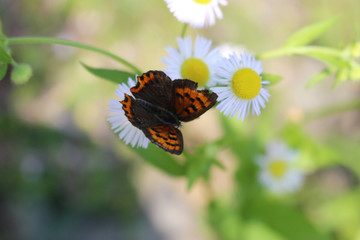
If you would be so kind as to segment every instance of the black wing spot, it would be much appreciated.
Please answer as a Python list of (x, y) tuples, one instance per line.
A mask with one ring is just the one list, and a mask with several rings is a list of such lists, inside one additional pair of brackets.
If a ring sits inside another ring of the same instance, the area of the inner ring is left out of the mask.
[(165, 140), (168, 140), (168, 138), (164, 137), (157, 133), (156, 136), (159, 138), (161, 138)]
[(190, 106), (194, 111), (195, 112), (199, 110), (194, 106), (196, 105), (192, 105)]
[(156, 128), (152, 128), (150, 129), (157, 133), (159, 133), (159, 132)]
[(200, 102), (202, 108), (205, 108), (206, 107), (204, 103), (201, 99), (202, 98), (197, 97), (196, 100)]
[(174, 146), (179, 146), (179, 144), (176, 144), (166, 143), (168, 145), (173, 146), (176, 147)]
[(176, 133), (170, 132), (169, 133), (170, 135), (174, 136), (178, 135)]
[(183, 95), (185, 95), (185, 97), (190, 98), (190, 96), (187, 92)]
[(184, 97), (180, 94), (176, 92), (176, 96), (182, 99), (184, 99)]

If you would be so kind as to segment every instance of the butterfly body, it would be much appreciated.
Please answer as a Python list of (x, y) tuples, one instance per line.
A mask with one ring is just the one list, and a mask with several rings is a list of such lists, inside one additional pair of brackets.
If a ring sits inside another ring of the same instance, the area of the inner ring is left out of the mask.
[(180, 126), (180, 122), (176, 115), (173, 112), (166, 109), (157, 105), (153, 104), (142, 99), (137, 99), (134, 101), (138, 102), (139, 105), (148, 112), (153, 114), (154, 117), (159, 120), (162, 124), (167, 125), (174, 127), (178, 127)]
[(180, 79), (172, 81), (166, 74), (160, 71), (150, 71), (138, 77), (136, 86), (130, 89), (134, 97), (126, 94), (123, 101), (121, 103), (126, 116), (134, 126), (142, 130), (146, 137), (152, 142), (164, 150), (174, 154), (181, 154), (183, 150), (183, 138), (179, 128), (182, 121), (186, 122), (195, 119), (204, 113), (216, 103), (217, 95), (206, 90), (197, 90), (197, 83), (187, 79)]

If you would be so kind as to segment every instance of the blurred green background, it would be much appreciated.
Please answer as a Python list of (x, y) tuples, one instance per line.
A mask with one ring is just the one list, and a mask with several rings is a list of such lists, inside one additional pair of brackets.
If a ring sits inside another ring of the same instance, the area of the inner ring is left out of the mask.
[[(106, 120), (109, 100), (114, 98), (116, 85), (90, 75), (79, 63), (83, 62), (95, 67), (127, 69), (110, 59), (92, 52), (61, 46), (37, 45), (17, 45), (11, 47), (13, 57), (20, 63), (29, 63), (33, 69), (33, 76), (27, 84), (18, 86), (11, 83), (9, 75), (0, 82), (0, 239), (142, 239), (146, 240), (171, 239), (238, 239), (240, 231), (244, 239), (286, 239), (264, 223), (263, 219), (251, 216), (240, 219), (237, 214), (236, 185), (241, 180), (235, 170), (234, 156), (225, 151), (218, 157), (227, 170), (212, 170), (210, 189), (202, 182), (197, 183), (190, 191), (186, 191), (187, 179), (170, 177), (146, 163), (112, 133)], [(271, 89), (271, 100), (263, 114), (244, 122), (234, 122), (242, 128), (241, 133), (256, 132), (265, 138), (280, 133), (291, 145), (307, 149), (303, 166), (309, 175), (304, 187), (297, 195), (284, 197), (281, 202), (293, 206), (306, 215), (318, 230), (330, 239), (360, 239), (360, 190), (359, 186), (360, 166), (360, 111), (352, 111), (313, 121), (299, 127), (296, 123), (308, 112), (360, 97), (360, 85), (356, 83), (344, 83), (334, 90), (329, 79), (310, 89), (304, 88), (308, 79), (323, 68), (322, 63), (301, 57), (287, 57), (263, 61), (264, 71), (283, 76), (283, 80)], [(144, 71), (164, 68), (161, 58), (166, 56), (165, 46), (175, 46), (182, 27), (168, 10), (164, 1), (98, 0), (0, 0), (0, 16), (6, 36), (44, 36), (64, 38), (103, 48), (130, 61)], [(341, 47), (359, 39), (360, 19), (360, 0), (292, 0), (243, 1), (233, 0), (223, 10), (224, 18), (208, 29), (188, 29), (188, 35), (201, 34), (213, 40), (215, 45), (244, 46), (255, 54), (277, 48), (294, 32), (304, 26), (337, 15), (341, 16), (339, 22), (315, 43), (333, 47)], [(200, 119), (184, 126), (185, 148), (223, 137), (219, 116), (215, 110), (208, 113), (210, 120)], [(193, 129), (212, 127), (216, 136), (201, 135)]]

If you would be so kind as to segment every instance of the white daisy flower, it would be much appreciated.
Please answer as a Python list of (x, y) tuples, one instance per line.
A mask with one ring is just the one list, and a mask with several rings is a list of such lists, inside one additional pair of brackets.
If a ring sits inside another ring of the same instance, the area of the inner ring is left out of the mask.
[(261, 62), (256, 60), (251, 54), (246, 54), (244, 51), (240, 56), (240, 58), (235, 54), (230, 55), (229, 58), (224, 58), (218, 64), (217, 74), (218, 78), (216, 80), (220, 86), (211, 88), (218, 96), (218, 100), (219, 104), (215, 107), (218, 109), (226, 116), (234, 117), (237, 113), (237, 119), (241, 118), (243, 120), (252, 110), (252, 114), (260, 115), (261, 108), (265, 108), (265, 102), (267, 102), (270, 95), (264, 85), (269, 84), (269, 81), (263, 81), (261, 75), (262, 71)]
[(172, 47), (167, 47), (166, 49), (169, 54), (167, 57), (161, 60), (169, 67), (163, 71), (171, 78), (174, 79), (189, 79), (197, 82), (200, 87), (209, 86), (215, 85), (215, 75), (216, 65), (221, 58), (221, 56), (219, 52), (216, 48), (211, 50), (212, 41), (198, 35), (195, 41), (194, 48), (192, 48), (192, 44), (191, 37), (181, 38), (177, 38), (178, 44), (178, 50)]
[(267, 187), (273, 192), (279, 194), (284, 193), (295, 192), (301, 187), (304, 180), (304, 174), (299, 170), (294, 168), (294, 163), (298, 156), (298, 152), (287, 148), (284, 142), (272, 142), (267, 145), (265, 155), (258, 156), (257, 163), (261, 169), (259, 176), (259, 180), (261, 184)]
[(190, 25), (195, 28), (201, 28), (211, 26), (215, 24), (215, 18), (222, 19), (222, 13), (219, 5), (227, 5), (227, 0), (165, 0), (169, 9), (180, 22), (191, 24)]
[[(109, 109), (112, 113), (109, 114), (108, 120), (111, 125), (112, 130), (116, 133), (118, 133), (119, 139), (123, 140), (126, 144), (130, 144), (133, 147), (137, 146), (138, 147), (147, 148), (150, 141), (149, 141), (141, 130), (133, 126), (125, 115), (124, 111), (122, 108), (122, 104), (117, 100), (111, 99), (110, 102)], [(128, 83), (123, 83), (119, 84), (115, 92), (118, 97), (123, 100), (125, 92), (128, 96), (133, 96), (130, 90), (131, 87), (135, 86), (135, 82), (132, 78), (128, 78)]]

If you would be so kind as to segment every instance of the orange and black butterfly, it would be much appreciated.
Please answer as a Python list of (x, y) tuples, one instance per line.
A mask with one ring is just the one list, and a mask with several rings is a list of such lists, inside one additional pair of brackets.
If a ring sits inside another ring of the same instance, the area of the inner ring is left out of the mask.
[(216, 93), (212, 93), (207, 90), (197, 90), (197, 83), (187, 79), (179, 79), (172, 81), (163, 71), (149, 71), (137, 77), (137, 84), (133, 87), (130, 90), (134, 97), (125, 94), (124, 100), (120, 102), (127, 118), (134, 126), (142, 130), (145, 135), (150, 141), (166, 151), (175, 154), (181, 154), (183, 150), (183, 138), (179, 128), (181, 121), (187, 122), (193, 120), (203, 114), (215, 104), (218, 97)]

